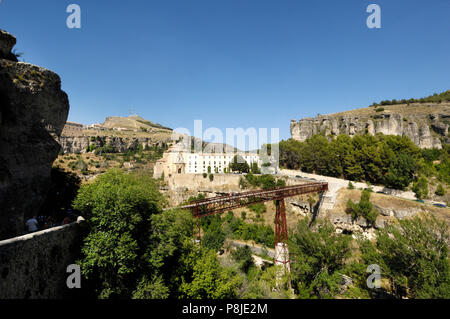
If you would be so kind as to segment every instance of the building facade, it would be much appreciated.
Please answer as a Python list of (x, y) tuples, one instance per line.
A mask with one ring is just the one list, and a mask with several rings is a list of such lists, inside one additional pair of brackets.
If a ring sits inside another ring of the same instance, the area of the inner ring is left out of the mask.
[(237, 155), (241, 156), (247, 163), (250, 167), (253, 163), (257, 163), (258, 167), (261, 167), (261, 161), (259, 155), (254, 153), (245, 153), (241, 152), (237, 153), (194, 153), (172, 149), (165, 153), (164, 154), (162, 159), (157, 161), (154, 170), (154, 177), (159, 178), (163, 176), (167, 177), (176, 174), (187, 174), (220, 173), (225, 173), (228, 169), (234, 158)]
[(83, 130), (84, 126), (81, 124), (76, 123), (72, 122), (66, 122), (61, 135), (64, 136), (73, 136), (77, 137), (79, 136), (83, 136)]

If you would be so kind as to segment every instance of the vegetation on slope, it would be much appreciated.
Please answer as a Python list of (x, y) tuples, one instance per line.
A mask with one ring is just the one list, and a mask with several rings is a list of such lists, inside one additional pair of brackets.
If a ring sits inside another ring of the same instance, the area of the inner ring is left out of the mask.
[(437, 92), (430, 96), (417, 99), (413, 98), (409, 99), (395, 100), (397, 99), (389, 100), (384, 100), (379, 103), (379, 104), (375, 102), (370, 106), (376, 107), (381, 106), (402, 104), (423, 103), (439, 103), (447, 101), (450, 101), (450, 90), (438, 94)]
[(435, 178), (440, 182), (450, 185), (450, 145), (444, 145), (444, 150), (421, 150), (407, 137), (380, 135), (373, 136), (367, 135), (358, 135), (351, 138), (346, 135), (339, 135), (335, 140), (328, 140), (325, 136), (316, 135), (303, 142), (289, 140), (280, 142), (280, 165), (285, 168), (300, 170), (306, 172), (358, 181), (363, 181), (382, 185), (396, 189), (405, 189), (422, 175)]
[(126, 152), (120, 153), (111, 145), (106, 145), (102, 147), (95, 148), (95, 147), (89, 149), (90, 152), (85, 154), (73, 154), (59, 155), (54, 164), (55, 167), (79, 175), (94, 175), (103, 173), (112, 168), (123, 168), (126, 162), (130, 169), (146, 169), (151, 168), (152, 164), (162, 157), (165, 150), (167, 150), (167, 145), (163, 144), (161, 147), (156, 145), (144, 148), (140, 144), (134, 149), (127, 150)]
[[(224, 216), (212, 216), (202, 220), (205, 241), (201, 248), (195, 242), (192, 237), (195, 222), (190, 212), (178, 210), (161, 211), (166, 199), (159, 193), (155, 180), (141, 173), (128, 173), (118, 170), (111, 170), (94, 181), (82, 186), (73, 205), (88, 221), (90, 231), (84, 241), (81, 259), (78, 263), (86, 280), (85, 291), (97, 298), (187, 298), (191, 299), (250, 298), (291, 298), (287, 276), (280, 278), (280, 269), (273, 267), (260, 269), (254, 265), (249, 249), (245, 247), (218, 258), (217, 251), (224, 247), (224, 238), (236, 238), (255, 241), (273, 247), (274, 234), (271, 227), (256, 223), (250, 224), (230, 212)], [(422, 219), (417, 217), (409, 221), (403, 221), (379, 231), (376, 243), (360, 240), (357, 246), (350, 235), (337, 234), (333, 226), (327, 220), (319, 220), (312, 224), (307, 219), (300, 221), (297, 227), (290, 235), (289, 247), (291, 254), (291, 280), (295, 294), (300, 298), (368, 298), (388, 294), (394, 297), (427, 298), (450, 298), (450, 272), (448, 254), (448, 230), (445, 225), (431, 218)], [(367, 265), (376, 264), (382, 268), (383, 287), (374, 290), (367, 287)], [(347, 290), (342, 284), (343, 274), (353, 278), (353, 282)], [(251, 209), (261, 213), (265, 211), (260, 204)], [(208, 233), (211, 239), (208, 244), (206, 238)]]

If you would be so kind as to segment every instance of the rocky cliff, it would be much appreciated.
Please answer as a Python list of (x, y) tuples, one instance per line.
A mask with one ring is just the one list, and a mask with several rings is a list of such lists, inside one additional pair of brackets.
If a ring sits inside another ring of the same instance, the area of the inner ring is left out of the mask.
[(25, 216), (36, 213), (46, 196), (49, 183), (52, 164), (57, 156), (60, 147), (56, 140), (59, 136), (67, 119), (69, 108), (68, 96), (61, 89), (61, 82), (58, 75), (46, 69), (26, 63), (19, 63), (11, 51), (16, 41), (12, 35), (0, 30), (0, 209), (0, 239), (12, 237), (23, 233)]
[(450, 143), (449, 131), (450, 117), (450, 103), (442, 103), (440, 104), (422, 104), (400, 105), (387, 106), (382, 109), (377, 109), (373, 107), (329, 115), (320, 115), (315, 118), (308, 118), (298, 121), (292, 119), (290, 128), (292, 138), (296, 140), (303, 141), (316, 134), (323, 134), (329, 137), (334, 137), (340, 134), (346, 134), (352, 136), (356, 134), (363, 134), (367, 133), (373, 135), (380, 133), (387, 135), (407, 136), (418, 146), (422, 148), (442, 148), (442, 143)]
[(160, 144), (164, 142), (166, 143), (171, 142), (171, 139), (160, 141), (156, 141), (151, 138), (146, 138), (136, 137), (134, 138), (128, 137), (98, 136), (62, 136), (58, 138), (58, 140), (61, 147), (61, 152), (65, 154), (71, 154), (86, 153), (87, 149), (90, 145), (95, 145), (96, 148), (103, 147), (107, 145), (114, 147), (117, 152), (125, 152), (129, 150), (136, 150), (141, 145), (145, 148), (146, 146), (150, 147), (156, 145), (162, 146)]

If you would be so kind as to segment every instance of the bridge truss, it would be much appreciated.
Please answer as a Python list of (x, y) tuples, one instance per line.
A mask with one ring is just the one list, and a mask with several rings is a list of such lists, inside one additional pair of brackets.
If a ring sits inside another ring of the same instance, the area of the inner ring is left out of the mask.
[[(275, 225), (275, 264), (282, 264), (288, 268), (290, 264), (289, 255), (287, 246), (288, 236), (286, 217), (285, 203), (284, 199), (290, 197), (318, 192), (319, 193), (328, 191), (328, 183), (317, 182), (319, 183), (310, 183), (276, 188), (272, 189), (251, 191), (239, 193), (232, 193), (228, 195), (224, 195), (195, 201), (188, 205), (180, 207), (182, 209), (189, 209), (198, 220), (201, 218), (221, 213), (238, 208), (245, 207), (258, 203), (271, 201), (275, 201), (276, 208)], [(199, 233), (200, 237), (200, 224), (198, 221)]]

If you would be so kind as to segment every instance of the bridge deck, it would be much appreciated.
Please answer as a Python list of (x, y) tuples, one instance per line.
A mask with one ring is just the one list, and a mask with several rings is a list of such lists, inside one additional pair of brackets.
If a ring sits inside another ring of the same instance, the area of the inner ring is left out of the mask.
[(317, 182), (319, 183), (310, 183), (298, 185), (282, 187), (272, 189), (251, 191), (239, 193), (233, 193), (229, 195), (223, 195), (207, 199), (197, 200), (191, 204), (180, 207), (182, 209), (189, 209), (193, 211), (195, 217), (199, 218), (224, 212), (230, 210), (251, 205), (257, 203), (265, 202), (275, 200), (281, 200), (285, 198), (300, 195), (317, 192), (324, 192), (328, 190), (328, 183)]

